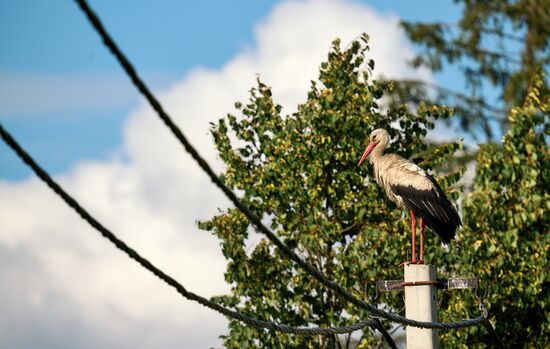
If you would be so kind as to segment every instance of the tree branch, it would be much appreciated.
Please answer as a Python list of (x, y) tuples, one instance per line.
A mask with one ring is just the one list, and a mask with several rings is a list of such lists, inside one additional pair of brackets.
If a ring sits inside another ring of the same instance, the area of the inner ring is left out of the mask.
[[(478, 99), (456, 91), (444, 86), (434, 83), (421, 80), (409, 79), (403, 80), (396, 80), (396, 82), (401, 83), (412, 85), (421, 85), (431, 89), (439, 91), (445, 94), (454, 96), (454, 97), (465, 101), (465, 102), (478, 105), (484, 109), (496, 115), (503, 115), (506, 113), (506, 109), (497, 107), (490, 104), (480, 99)], [(495, 119), (500, 120), (503, 118), (496, 118)]]

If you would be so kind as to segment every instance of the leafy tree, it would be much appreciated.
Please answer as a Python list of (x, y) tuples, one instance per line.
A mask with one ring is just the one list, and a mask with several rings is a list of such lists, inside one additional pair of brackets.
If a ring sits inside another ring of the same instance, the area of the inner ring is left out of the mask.
[[(410, 245), (409, 239), (410, 223), (403, 217), (403, 211), (388, 201), (380, 188), (374, 183), (370, 166), (356, 167), (370, 130), (380, 126), (388, 130), (392, 138), (390, 149), (406, 157), (419, 153), (418, 162), (426, 169), (435, 169), (460, 146), (456, 144), (427, 146), (422, 140), (435, 119), (449, 117), (450, 109), (421, 104), (414, 114), (401, 105), (381, 112), (379, 104), (384, 93), (391, 89), (391, 85), (369, 80), (374, 61), (364, 59), (368, 43), (366, 35), (346, 51), (340, 51), (338, 40), (334, 42), (326, 63), (322, 64), (318, 82), (312, 82), (307, 101), (299, 106), (297, 113), (283, 117), (281, 107), (273, 101), (270, 88), (259, 81), (247, 104), (236, 103), (238, 116), (230, 114), (212, 126), (215, 144), (226, 167), (223, 178), (229, 187), (242, 193), (242, 200), (269, 224), (274, 231), (303, 258), (358, 297), (364, 298), (365, 283), (384, 278), (400, 278), (402, 271), (398, 265), (406, 258)], [(237, 209), (228, 209), (209, 221), (200, 223), (201, 228), (211, 231), (220, 239), (224, 256), (229, 260), (225, 278), (232, 286), (231, 294), (215, 298), (218, 302), (264, 319), (295, 326), (336, 326), (366, 318), (367, 313), (344, 302), (291, 262), (282, 257), (266, 240), (255, 235), (254, 228)], [(223, 336), (225, 346), (231, 348), (264, 347), (334, 347), (335, 338), (289, 336), (248, 327), (232, 321), (229, 326), (229, 333)], [(460, 171), (440, 179), (444, 188), (459, 179)], [(396, 309), (402, 308), (402, 297), (396, 294), (385, 300)], [(439, 243), (433, 234), (428, 236), (428, 256)], [(362, 346), (367, 347), (374, 343), (373, 337), (368, 335)]]
[[(360, 298), (366, 299), (363, 288), (376, 280), (402, 278), (401, 263), (410, 249), (409, 223), (402, 209), (397, 209), (373, 181), (371, 166), (357, 168), (356, 164), (371, 130), (383, 126), (393, 138), (389, 150), (407, 157), (438, 176), (438, 180), (454, 199), (461, 197), (464, 227), (459, 234), (461, 249), (451, 246), (451, 253), (441, 248), (435, 234), (426, 233), (426, 255), (429, 261), (439, 266), (439, 276), (477, 276), (491, 285), (487, 304), (498, 333), (511, 348), (543, 347), (550, 336), (549, 311), (549, 277), (547, 265), (550, 242), (550, 196), (547, 189), (550, 178), (548, 139), (550, 135), (549, 108), (543, 75), (534, 77), (522, 106), (511, 108), (508, 130), (501, 144), (482, 145), (477, 155), (477, 169), (472, 191), (464, 196), (456, 184), (464, 170), (444, 165), (461, 146), (457, 144), (427, 145), (423, 139), (435, 120), (450, 117), (450, 109), (419, 103), (416, 112), (396, 104), (384, 111), (379, 107), (384, 94), (393, 93), (392, 84), (370, 80), (374, 62), (365, 58), (368, 47), (366, 36), (343, 52), (335, 40), (326, 62), (321, 65), (319, 82), (312, 82), (307, 99), (294, 114), (283, 116), (281, 107), (273, 101), (270, 88), (258, 80), (247, 104), (236, 103), (237, 115), (229, 114), (212, 126), (214, 141), (226, 168), (221, 177), (231, 188), (240, 192), (245, 203), (268, 223), (278, 236), (308, 262)], [(281, 256), (272, 245), (256, 233), (244, 216), (235, 209), (228, 209), (199, 226), (217, 235), (228, 263), (225, 279), (232, 285), (231, 294), (215, 297), (216, 301), (257, 317), (294, 326), (337, 326), (367, 318), (368, 313), (344, 302), (291, 262)], [(222, 336), (227, 348), (266, 347), (335, 348), (335, 338), (290, 336), (252, 328), (231, 320), (228, 333)], [(479, 315), (472, 291), (441, 291), (439, 295), (441, 321), (450, 321)], [(442, 346), (456, 348), (491, 347), (491, 339), (482, 327), (441, 332)], [(403, 308), (402, 294), (384, 293), (381, 301), (395, 312)], [(381, 340), (367, 332), (359, 347), (371, 347)]]
[[(482, 145), (477, 157), (477, 169), (475, 177), (474, 190), (464, 198), (463, 214), (465, 227), (462, 232), (464, 249), (456, 259), (446, 256), (449, 262), (454, 260), (453, 268), (460, 275), (476, 275), (491, 282), (488, 302), (493, 324), (510, 348), (542, 348), (548, 345), (550, 334), (550, 276), (548, 269), (550, 242), (550, 195), (548, 190), (550, 181), (550, 152), (547, 142), (550, 132), (550, 107), (547, 94), (542, 100), (541, 94), (544, 84), (543, 76), (537, 75), (533, 80), (522, 106), (512, 108), (509, 117), (510, 128), (504, 137), (501, 145), (492, 144)], [(483, 347), (480, 343), (491, 343), (483, 330), (471, 328), (460, 332), (447, 332), (443, 340), (449, 347), (458, 348)], [(451, 314), (467, 312), (476, 302), (470, 296), (448, 299), (449, 294), (444, 294), (444, 311)]]
[[(461, 70), (465, 78), (467, 93), (457, 92), (444, 87), (431, 84), (421, 81), (403, 81), (399, 83), (394, 96), (400, 101), (424, 101), (428, 99), (428, 90), (435, 90), (437, 94), (435, 101), (452, 105), (460, 118), (461, 126), (467, 130), (475, 130), (478, 126), (491, 138), (495, 120), (505, 126), (507, 113), (512, 106), (521, 104), (525, 98), (530, 80), (537, 70), (542, 69), (547, 72), (550, 65), (550, 0), (500, 0), (496, 1), (474, 0), (454, 0), (463, 7), (461, 20), (455, 24), (439, 22), (429, 23), (402, 22), (403, 27), (411, 40), (424, 49), (412, 62), (415, 66), (424, 66), (434, 71), (439, 71), (450, 65), (455, 66)], [(496, 90), (499, 95), (495, 102), (485, 92)], [(547, 82), (543, 81), (540, 91), (547, 93), (549, 88)]]

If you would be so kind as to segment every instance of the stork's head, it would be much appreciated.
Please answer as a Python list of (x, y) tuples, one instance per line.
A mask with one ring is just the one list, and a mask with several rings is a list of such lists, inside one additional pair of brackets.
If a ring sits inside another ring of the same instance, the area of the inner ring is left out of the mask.
[(365, 150), (359, 161), (358, 166), (360, 166), (369, 155), (375, 148), (381, 149), (385, 148), (389, 140), (389, 135), (387, 131), (383, 129), (375, 129), (370, 135), (370, 141)]

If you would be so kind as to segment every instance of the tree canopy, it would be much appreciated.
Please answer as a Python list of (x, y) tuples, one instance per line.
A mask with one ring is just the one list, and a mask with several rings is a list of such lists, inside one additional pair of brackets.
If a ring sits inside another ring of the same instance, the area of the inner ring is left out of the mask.
[[(536, 78), (524, 105), (513, 109), (510, 115), (511, 127), (502, 145), (489, 145), (481, 148), (473, 191), (465, 197), (457, 183), (464, 171), (462, 167), (444, 165), (461, 148), (461, 144), (427, 144), (424, 138), (437, 120), (451, 117), (452, 109), (420, 102), (413, 112), (405, 105), (392, 104), (389, 108), (382, 108), (384, 95), (393, 92), (394, 84), (372, 80), (373, 61), (367, 58), (369, 38), (365, 35), (342, 52), (338, 39), (333, 44), (326, 62), (321, 65), (318, 82), (312, 82), (306, 101), (292, 115), (283, 115), (283, 110), (273, 99), (270, 87), (258, 80), (247, 103), (236, 102), (234, 111), (211, 126), (214, 142), (226, 167), (222, 176), (227, 185), (241, 194), (243, 202), (265, 221), (280, 238), (305, 260), (319, 269), (322, 273), (364, 300), (365, 288), (380, 279), (398, 279), (402, 277), (401, 264), (410, 249), (410, 224), (403, 211), (390, 202), (373, 180), (372, 168), (356, 166), (370, 131), (381, 126), (392, 136), (389, 150), (412, 160), (434, 175), (453, 200), (461, 198), (465, 229), (460, 232), (461, 248), (451, 244), (451, 253), (442, 248), (436, 235), (428, 231), (426, 237), (426, 259), (439, 267), (439, 276), (478, 276), (492, 285), (488, 302), (498, 333), (509, 343), (538, 345), (549, 335), (548, 321), (543, 318), (548, 312), (548, 275), (544, 271), (549, 246), (548, 221), (549, 196), (545, 186), (550, 178), (546, 140), (549, 133), (548, 105), (541, 102), (542, 76)], [(237, 209), (229, 208), (199, 226), (217, 235), (228, 263), (225, 279), (231, 286), (231, 293), (213, 298), (218, 302), (259, 318), (296, 326), (337, 326), (367, 318), (368, 313), (343, 301), (281, 255), (263, 238)], [(252, 328), (231, 320), (228, 333), (223, 335), (224, 346), (230, 348), (265, 347), (335, 347), (335, 338), (290, 336)], [(449, 321), (479, 315), (472, 291), (441, 291), (440, 320)], [(442, 346), (467, 347), (473, 343), (489, 346), (490, 341), (481, 327), (442, 333)], [(386, 293), (381, 300), (393, 312), (403, 311), (402, 294)], [(358, 347), (370, 347), (381, 340), (367, 331)]]

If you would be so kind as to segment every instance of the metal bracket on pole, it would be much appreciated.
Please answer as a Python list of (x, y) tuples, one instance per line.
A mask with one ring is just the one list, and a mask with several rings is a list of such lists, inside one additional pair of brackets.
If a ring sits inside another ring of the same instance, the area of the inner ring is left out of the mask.
[(398, 291), (404, 290), (404, 286), (416, 286), (436, 284), (435, 285), (437, 289), (476, 289), (478, 286), (478, 277), (465, 277), (463, 278), (440, 278), (435, 281), (419, 281), (406, 283), (402, 280), (380, 280), (376, 282), (376, 288), (377, 292)]

